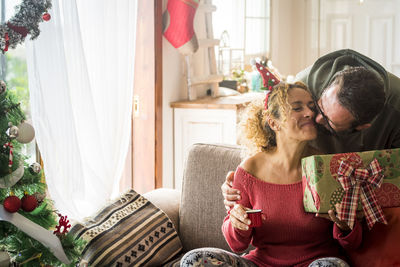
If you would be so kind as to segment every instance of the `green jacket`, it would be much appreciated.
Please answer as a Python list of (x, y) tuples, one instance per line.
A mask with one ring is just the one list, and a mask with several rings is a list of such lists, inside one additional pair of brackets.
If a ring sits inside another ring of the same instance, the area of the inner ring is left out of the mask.
[(383, 79), (385, 88), (386, 100), (385, 105), (383, 109), (374, 120), (370, 128), (348, 134), (341, 134), (337, 137), (329, 136), (319, 132), (317, 140), (312, 144), (325, 153), (355, 152), (362, 151), (396, 148), (400, 148), (400, 79), (394, 75), (386, 71), (381, 65), (369, 58), (359, 53), (349, 49), (332, 52), (320, 58), (310, 67), (297, 74), (296, 78), (307, 84), (311, 92), (318, 98), (321, 96), (322, 92), (327, 86), (335, 73), (344, 69), (349, 66), (363, 66), (372, 70)]

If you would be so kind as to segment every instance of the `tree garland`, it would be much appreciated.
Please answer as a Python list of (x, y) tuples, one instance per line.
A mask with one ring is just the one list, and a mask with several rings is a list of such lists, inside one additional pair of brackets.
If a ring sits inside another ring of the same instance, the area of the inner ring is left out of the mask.
[(39, 36), (40, 32), (39, 27), (39, 23), (43, 21), (47, 21), (50, 19), (50, 15), (46, 12), (51, 8), (51, 0), (23, 0), (21, 4), (16, 7), (16, 12), (14, 16), (8, 21), (0, 25), (0, 49), (4, 54), (10, 48), (15, 48), (19, 44), (21, 44), (24, 40), (28, 33), (32, 37), (29, 39), (33, 40)]

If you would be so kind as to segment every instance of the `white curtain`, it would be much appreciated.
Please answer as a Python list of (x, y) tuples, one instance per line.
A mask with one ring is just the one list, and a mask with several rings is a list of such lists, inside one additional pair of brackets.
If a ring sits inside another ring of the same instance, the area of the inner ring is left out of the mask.
[(52, 0), (53, 7), (50, 11), (51, 21), (41, 23), (41, 33), (37, 40), (27, 42), (27, 56), (30, 97), (33, 124), (36, 131), (36, 138), (44, 163), (44, 168), (50, 196), (55, 202), (55, 207), (70, 218), (79, 220), (91, 215), (100, 208), (112, 197), (118, 193), (118, 187), (128, 149), (131, 126), (131, 112), (133, 91), (137, 1), (127, 0)]

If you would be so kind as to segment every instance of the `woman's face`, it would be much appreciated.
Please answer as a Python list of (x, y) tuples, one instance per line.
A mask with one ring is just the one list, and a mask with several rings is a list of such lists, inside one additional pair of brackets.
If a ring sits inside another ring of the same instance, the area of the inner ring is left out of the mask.
[(315, 139), (317, 136), (317, 132), (314, 120), (315, 114), (315, 106), (310, 93), (304, 89), (298, 88), (293, 88), (288, 91), (288, 100), (289, 106), (286, 112), (286, 120), (279, 122), (281, 129), (280, 131), (286, 136), (284, 137), (300, 141), (306, 141)]

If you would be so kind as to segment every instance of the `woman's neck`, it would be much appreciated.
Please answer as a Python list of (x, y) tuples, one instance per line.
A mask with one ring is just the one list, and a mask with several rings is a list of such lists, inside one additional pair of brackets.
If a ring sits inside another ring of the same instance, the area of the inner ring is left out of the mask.
[(306, 141), (302, 142), (298, 142), (286, 140), (285, 141), (281, 140), (277, 140), (277, 146), (274, 152), (274, 159), (276, 159), (275, 163), (278, 164), (281, 168), (290, 172), (298, 171), (301, 167), (301, 158), (305, 156), (308, 144)]
[(307, 142), (294, 142), (286, 139), (284, 143), (277, 140), (277, 147), (271, 151), (259, 153), (252, 157), (253, 160), (245, 161), (244, 168), (249, 172), (260, 179), (267, 182), (279, 184), (291, 184), (297, 182), (302, 179), (301, 166), (301, 158), (308, 155), (308, 146)]

